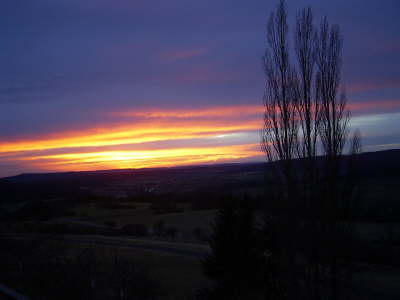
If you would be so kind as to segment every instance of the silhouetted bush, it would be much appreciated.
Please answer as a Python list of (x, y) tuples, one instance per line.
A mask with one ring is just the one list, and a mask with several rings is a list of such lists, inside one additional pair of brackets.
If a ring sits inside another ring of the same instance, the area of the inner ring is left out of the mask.
[(148, 229), (146, 225), (144, 224), (128, 224), (122, 227), (122, 233), (129, 235), (138, 236), (147, 236), (148, 234)]
[(116, 227), (116, 222), (114, 221), (104, 221), (104, 225), (111, 227)]
[(162, 220), (161, 220), (157, 221), (157, 222), (153, 224), (153, 231), (154, 235), (158, 236), (162, 236), (164, 234), (165, 228), (165, 222)]
[(165, 234), (167, 234), (165, 235), (172, 238), (176, 238), (179, 232), (179, 230), (177, 228), (173, 227), (168, 227), (166, 230)]
[(137, 300), (158, 299), (163, 295), (161, 284), (151, 273), (147, 268), (141, 267), (131, 261), (115, 257), (114, 263), (112, 267), (108, 281), (110, 283), (112, 299), (118, 300), (139, 299)]
[(100, 206), (101, 208), (106, 209), (112, 210), (121, 209), (136, 209), (136, 205), (131, 203), (123, 203), (115, 202), (113, 203), (102, 203)]
[(209, 238), (205, 229), (200, 227), (197, 227), (193, 229), (193, 236), (198, 240), (204, 242), (208, 240), (208, 238)]
[(164, 201), (166, 202), (155, 203), (154, 202), (150, 208), (154, 214), (162, 214), (175, 213), (182, 212), (184, 211), (182, 207), (179, 207), (176, 203), (172, 202)]
[(223, 208), (222, 206), (217, 213), (213, 226), (213, 231), (209, 241), (211, 252), (204, 260), (202, 264), (204, 274), (213, 281), (213, 286), (200, 292), (199, 299), (266, 299), (270, 299), (278, 294), (278, 287), (274, 261), (275, 257), (274, 248), (269, 235), (261, 228), (256, 223), (253, 209), (248, 203), (235, 200), (225, 201)]

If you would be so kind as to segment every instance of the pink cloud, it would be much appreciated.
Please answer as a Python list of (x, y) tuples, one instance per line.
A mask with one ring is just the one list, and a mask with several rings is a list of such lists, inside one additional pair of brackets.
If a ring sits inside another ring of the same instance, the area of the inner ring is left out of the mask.
[(391, 88), (400, 88), (400, 79), (391, 79), (389, 80), (370, 80), (359, 82), (357, 82), (351, 85), (348, 89), (349, 92), (355, 92), (353, 93), (375, 90)]
[(173, 119), (196, 118), (213, 118), (217, 117), (222, 118), (232, 118), (250, 116), (254, 116), (257, 118), (261, 118), (264, 108), (262, 104), (257, 105), (241, 105), (221, 106), (217, 106), (202, 108), (188, 108), (184, 109), (180, 108), (170, 109), (155, 109), (137, 110), (139, 109), (131, 110), (126, 110), (108, 113), (106, 114), (113, 117), (133, 117), (156, 118), (169, 118)]
[(175, 61), (188, 59), (206, 54), (208, 51), (205, 49), (179, 49), (175, 50), (169, 50), (162, 52), (159, 56), (162, 61), (169, 62), (175, 62)]
[(400, 49), (400, 41), (396, 40), (390, 42), (388, 42), (383, 45), (383, 49), (390, 52), (391, 51), (399, 51)]
[(238, 72), (232, 72), (228, 71), (220, 70), (211, 65), (204, 64), (200, 65), (196, 65), (171, 75), (168, 80), (175, 82), (186, 83), (214, 83), (229, 82), (233, 81), (242, 80), (241, 74)]
[(373, 101), (354, 103), (348, 103), (348, 107), (352, 112), (357, 113), (369, 114), (379, 112), (388, 111), (399, 110), (400, 108), (400, 100), (383, 100), (381, 101)]

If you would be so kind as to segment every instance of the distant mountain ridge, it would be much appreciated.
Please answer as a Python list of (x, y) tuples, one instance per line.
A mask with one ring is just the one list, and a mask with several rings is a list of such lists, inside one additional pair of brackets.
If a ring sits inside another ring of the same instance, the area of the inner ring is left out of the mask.
[[(241, 163), (206, 165), (186, 166), (163, 168), (88, 171), (35, 174), (24, 174), (0, 179), (0, 195), (7, 201), (17, 202), (35, 198), (39, 199), (66, 196), (76, 198), (77, 193), (81, 195), (83, 191), (112, 190), (116, 195), (118, 190), (123, 194), (139, 194), (146, 193), (150, 190), (159, 194), (176, 194), (193, 193), (208, 190), (223, 190), (227, 192), (238, 189), (252, 187), (262, 188), (265, 184), (265, 173), (271, 165), (267, 162), (262, 163)], [(361, 178), (373, 178), (400, 177), (400, 149), (359, 154), (357, 172)]]
[[(43, 214), (53, 207), (52, 216), (61, 208), (65, 210), (74, 203), (80, 203), (84, 201), (112, 201), (117, 200), (157, 203), (191, 203), (192, 207), (198, 209), (207, 209), (211, 207), (215, 207), (217, 202), (224, 197), (231, 195), (246, 195), (258, 201), (264, 201), (268, 197), (268, 190), (274, 183), (267, 174), (271, 164), (265, 163), (240, 163), (157, 168), (71, 172), (36, 174), (24, 174), (0, 179), (0, 208), (3, 204), (9, 208), (17, 208), (24, 203), (26, 214)], [(400, 219), (400, 204), (398, 196), (400, 192), (400, 150), (388, 150), (386, 151), (364, 153), (357, 156), (356, 174), (360, 190), (363, 195), (365, 216), (377, 219), (390, 215), (386, 212), (390, 209), (392, 219)], [(297, 166), (301, 169), (301, 161), (296, 161)]]
[[(106, 170), (84, 171), (55, 172), (45, 173), (25, 173), (18, 175), (8, 177), (0, 178), (0, 182), (33, 182), (49, 180), (62, 180), (75, 178), (92, 177), (112, 176), (119, 177), (134, 175), (147, 174), (157, 172), (161, 175), (164, 173), (171, 173), (201, 170), (201, 171), (213, 169), (218, 170), (218, 169), (247, 170), (260, 171), (269, 166), (267, 162), (250, 162), (248, 163), (232, 163), (212, 164), (169, 167), (146, 168), (136, 169), (114, 169)], [(388, 150), (373, 152), (366, 152), (359, 155), (361, 166), (361, 168), (370, 171), (374, 170), (383, 173), (388, 170), (391, 172), (395, 170), (400, 172), (400, 149), (391, 149), (393, 150)]]

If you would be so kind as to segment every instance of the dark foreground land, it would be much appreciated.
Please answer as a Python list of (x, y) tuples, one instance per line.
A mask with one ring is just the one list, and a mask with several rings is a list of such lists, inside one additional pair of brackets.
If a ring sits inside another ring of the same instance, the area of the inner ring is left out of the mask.
[[(260, 163), (171, 168), (42, 174), (27, 174), (0, 179), (1, 204), (0, 243), (0, 283), (12, 288), (34, 299), (195, 299), (198, 290), (211, 284), (201, 272), (201, 258), (209, 252), (207, 241), (212, 230), (211, 223), (217, 209), (226, 198), (235, 197), (250, 201), (258, 208), (257, 213), (261, 220), (263, 203), (268, 200), (268, 187), (270, 183), (265, 179), (270, 166)], [(354, 226), (359, 243), (353, 254), (355, 269), (354, 281), (349, 291), (354, 299), (400, 299), (400, 149), (362, 154), (358, 163), (357, 180), (358, 197), (355, 201), (351, 222)]]

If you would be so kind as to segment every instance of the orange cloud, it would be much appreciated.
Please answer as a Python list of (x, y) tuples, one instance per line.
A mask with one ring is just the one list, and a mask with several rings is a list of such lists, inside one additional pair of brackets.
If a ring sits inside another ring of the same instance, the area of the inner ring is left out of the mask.
[[(262, 123), (260, 116), (253, 116), (263, 110), (258, 107), (252, 107), (238, 106), (236, 107), (223, 107), (198, 110), (154, 110), (123, 113), (114, 113), (108, 116), (118, 122), (75, 131), (67, 131), (32, 137), (0, 141), (0, 162), (7, 163), (14, 163), (27, 169), (53, 171), (91, 170), (107, 168), (135, 168), (168, 166), (229, 161), (251, 157), (259, 154), (259, 150), (250, 145), (243, 132), (258, 131)], [(138, 117), (131, 121), (120, 117), (124, 115)], [(239, 118), (247, 114), (248, 118)]]
[(149, 122), (119, 125), (111, 128), (97, 128), (85, 130), (78, 132), (63, 132), (34, 139), (28, 139), (3, 142), (0, 143), (0, 155), (5, 153), (23, 151), (46, 150), (51, 149), (108, 146), (132, 144), (182, 139), (210, 137), (223, 134), (244, 131), (256, 130), (260, 127), (260, 122), (253, 120), (235, 123), (213, 121), (205, 122), (195, 121), (167, 122)]
[[(233, 161), (239, 159), (247, 159), (261, 154), (258, 144), (258, 132), (262, 125), (262, 114), (264, 109), (262, 105), (215, 107), (199, 109), (156, 109), (114, 112), (110, 113), (104, 116), (115, 122), (75, 131), (65, 131), (53, 133), (48, 135), (34, 136), (27, 138), (17, 138), (0, 141), (0, 163), (13, 164), (34, 170), (58, 171), (89, 170), (112, 168), (134, 168), (184, 165), (215, 162)], [(349, 109), (356, 112), (370, 112), (379, 109), (392, 109), (400, 106), (400, 101), (384, 101), (349, 104)]]

